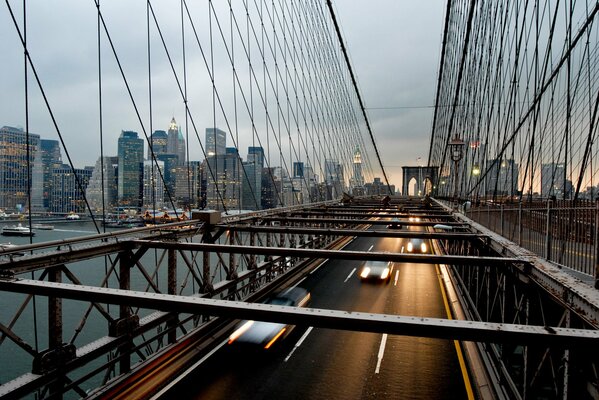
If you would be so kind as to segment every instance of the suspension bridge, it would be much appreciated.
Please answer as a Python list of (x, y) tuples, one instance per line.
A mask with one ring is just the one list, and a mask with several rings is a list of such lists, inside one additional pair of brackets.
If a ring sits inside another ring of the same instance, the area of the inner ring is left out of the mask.
[[(0, 128), (0, 207), (4, 208), (2, 228), (18, 222), (30, 235), (0, 246), (0, 398), (348, 398), (599, 399), (596, 349), (599, 342), (599, 217), (595, 161), (599, 92), (596, 56), (599, 50), (596, 1), (447, 1), (427, 164), (404, 166), (401, 195), (392, 186), (371, 125), (332, 1), (144, 2), (124, 5), (103, 1), (76, 2), (60, 11), (52, 4), (31, 4), (6, 0), (0, 11), (3, 55), (19, 66), (0, 78), (3, 88), (19, 87), (1, 115), (22, 116), (23, 126)], [(79, 168), (73, 163), (84, 153), (94, 154), (95, 167)], [(88, 44), (77, 52), (70, 47), (75, 36)], [(60, 219), (62, 229), (43, 230)]]

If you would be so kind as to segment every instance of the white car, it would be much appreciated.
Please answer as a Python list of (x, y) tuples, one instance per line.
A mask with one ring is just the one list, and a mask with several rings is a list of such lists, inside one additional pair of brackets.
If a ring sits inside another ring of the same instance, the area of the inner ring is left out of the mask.
[(410, 239), (407, 245), (406, 249), (408, 253), (426, 253), (428, 252), (428, 248), (426, 243), (425, 240), (418, 238), (413, 238), (411, 239)]
[[(250, 320), (245, 320), (240, 323), (237, 328), (229, 337), (228, 344), (241, 343), (251, 345), (259, 345), (266, 349), (270, 348), (280, 339), (284, 339), (292, 330), (296, 326), (282, 323), (267, 322)], [(268, 299), (263, 303), (283, 306), (306, 307), (310, 300), (310, 293), (303, 288), (295, 287), (286, 290)]]
[(372, 281), (389, 283), (393, 267), (392, 262), (388, 261), (371, 261), (369, 260), (364, 263), (361, 268), (358, 276), (362, 282), (367, 281)]

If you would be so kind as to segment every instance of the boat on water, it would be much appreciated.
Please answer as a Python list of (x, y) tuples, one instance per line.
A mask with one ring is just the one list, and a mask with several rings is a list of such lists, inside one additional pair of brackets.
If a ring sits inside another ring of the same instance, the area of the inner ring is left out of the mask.
[(34, 236), (35, 234), (29, 227), (21, 226), (23, 225), (19, 223), (18, 225), (14, 226), (6, 226), (2, 228), (1, 234), (4, 236)]
[(32, 227), (33, 229), (44, 230), (53, 230), (54, 228), (54, 226), (49, 224), (33, 224)]

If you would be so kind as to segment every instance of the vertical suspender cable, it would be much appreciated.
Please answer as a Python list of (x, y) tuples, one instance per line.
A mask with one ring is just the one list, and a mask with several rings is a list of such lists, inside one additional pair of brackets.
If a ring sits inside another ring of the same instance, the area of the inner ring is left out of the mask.
[(331, 0), (327, 0), (327, 5), (329, 9), (331, 16), (339, 41), (346, 63), (356, 94), (372, 143), (387, 186), (389, 194), (393, 194), (389, 182), (387, 175), (383, 166), (379, 152), (375, 142), (374, 137), (365, 109), (351, 65), (340, 31), (333, 8)]

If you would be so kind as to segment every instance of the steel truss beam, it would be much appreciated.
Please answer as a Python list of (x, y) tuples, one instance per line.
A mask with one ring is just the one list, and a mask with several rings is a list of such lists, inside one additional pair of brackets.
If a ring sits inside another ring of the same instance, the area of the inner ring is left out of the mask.
[[(391, 220), (360, 219), (326, 218), (319, 218), (315, 217), (313, 218), (291, 217), (279, 216), (281, 217), (271, 217), (263, 218), (262, 221), (271, 222), (300, 223), (298, 224), (330, 224), (375, 225), (388, 225)], [(418, 222), (400, 221), (401, 225), (412, 226), (433, 226), (439, 223), (439, 221), (422, 221)], [(446, 225), (456, 227), (466, 227), (468, 226), (460, 222), (442, 222)]]
[(497, 343), (540, 344), (551, 346), (594, 349), (599, 343), (599, 331), (595, 330), (574, 329), (454, 320), (332, 310), (289, 307), (258, 303), (251, 303), (152, 293), (78, 285), (22, 279), (18, 280), (8, 280), (0, 279), (0, 290), (20, 293), (59, 297), (76, 300), (124, 305), (174, 312), (220, 316), (237, 319), (247, 319), (318, 327), (323, 328), (423, 337)]
[(245, 225), (217, 225), (217, 228), (227, 230), (241, 232), (272, 233), (319, 235), (347, 236), (364, 237), (385, 237), (408, 238), (442, 239), (469, 240), (486, 237), (484, 235), (466, 232), (449, 233), (441, 232), (411, 231), (401, 231), (392, 229), (383, 231), (379, 230), (378, 231), (350, 229), (335, 229), (315, 228), (289, 227), (285, 226), (281, 227)]
[(470, 265), (497, 266), (517, 264), (524, 264), (528, 262), (519, 258), (496, 257), (479, 257), (451, 255), (419, 254), (394, 253), (386, 252), (369, 252), (338, 250), (328, 250), (276, 247), (240, 246), (197, 243), (176, 243), (142, 240), (135, 240), (130, 242), (140, 246), (146, 246), (150, 248), (168, 249), (173, 248), (179, 250), (256, 255), (274, 255), (304, 258), (362, 260), (370, 260), (417, 263), (424, 264), (449, 264)]

